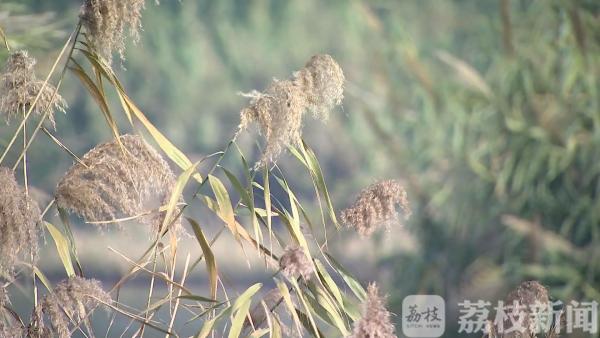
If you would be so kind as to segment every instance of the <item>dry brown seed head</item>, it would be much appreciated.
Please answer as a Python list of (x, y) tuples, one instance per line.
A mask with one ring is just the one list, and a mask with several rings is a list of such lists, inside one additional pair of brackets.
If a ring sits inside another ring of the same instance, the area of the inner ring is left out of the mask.
[[(146, 214), (138, 218), (140, 222), (152, 226), (152, 235), (156, 234), (162, 224), (165, 213), (156, 211), (161, 205), (166, 204), (170, 198), (176, 179), (168, 164), (158, 152), (137, 135), (124, 135), (119, 138), (123, 147), (115, 140), (98, 145), (83, 156), (80, 163), (74, 164), (62, 178), (58, 184), (55, 195), (57, 206), (69, 210), (81, 216), (88, 222), (96, 222), (107, 221)], [(172, 230), (179, 231), (181, 224), (179, 217), (171, 225)], [(179, 210), (175, 210), (175, 215), (179, 215)]]
[(48, 83), (44, 86), (44, 82), (37, 79), (33, 69), (36, 62), (34, 58), (30, 57), (26, 51), (17, 51), (10, 54), (0, 77), (0, 114), (3, 114), (7, 123), (14, 118), (22, 118), (29, 110), (33, 104), (37, 95), (41, 92), (40, 96), (32, 112), (40, 115), (44, 113), (45, 109), (49, 109), (48, 118), (52, 125), (55, 125), (53, 113), (56, 110), (64, 112), (67, 105), (63, 98), (57, 93), (55, 93), (55, 88)]
[(303, 117), (308, 110), (312, 112), (314, 117), (323, 120), (327, 119), (329, 111), (336, 105), (340, 104), (343, 97), (343, 90), (344, 76), (342, 70), (332, 57), (328, 55), (314, 55), (304, 68), (294, 73), (290, 80), (274, 80), (264, 92), (255, 91), (244, 95), (251, 98), (249, 105), (241, 111), (239, 130), (245, 130), (252, 122), (257, 123), (261, 132), (266, 139), (266, 146), (261, 160), (257, 163), (257, 167), (275, 162), (277, 158), (286, 147), (301, 144)]
[(109, 304), (112, 302), (111, 297), (102, 289), (101, 285), (97, 280), (89, 279), (74, 276), (57, 284), (53, 292), (45, 297), (43, 303), (41, 304), (42, 310), (50, 319), (53, 328), (59, 337), (64, 338), (69, 337), (69, 317), (80, 323), (87, 315), (87, 311), (91, 311), (96, 305), (104, 303)]
[(312, 263), (302, 248), (297, 246), (288, 246), (285, 250), (283, 254), (280, 258), (279, 264), (282, 271), (288, 278), (297, 278), (301, 276), (306, 280), (310, 279), (314, 272), (314, 269)]
[(9, 168), (0, 167), (0, 272), (0, 276), (8, 277), (13, 275), (15, 261), (19, 255), (25, 253), (29, 254), (35, 260), (37, 259), (38, 241), (41, 229), (41, 217), (39, 208), (36, 202), (29, 197), (17, 182), (13, 172)]
[(121, 59), (124, 60), (126, 32), (127, 28), (135, 44), (139, 41), (139, 32), (141, 29), (141, 13), (145, 6), (145, 0), (85, 0), (81, 7), (80, 16), (83, 27), (86, 29), (87, 37), (97, 52), (110, 64), (114, 50), (119, 53)]
[(302, 87), (309, 103), (309, 108), (315, 117), (324, 120), (328, 119), (328, 114), (331, 109), (342, 102), (343, 96), (345, 78), (342, 70), (338, 63), (329, 55), (325, 54), (319, 54), (312, 57), (307, 63), (304, 68), (294, 74), (294, 83)]
[(351, 338), (388, 338), (397, 337), (394, 333), (395, 330), (390, 318), (391, 314), (387, 311), (385, 303), (385, 298), (379, 296), (378, 286), (373, 282), (367, 289), (367, 297), (366, 301), (363, 305), (362, 316), (358, 321), (354, 323), (354, 329)]
[[(517, 319), (522, 318), (520, 325), (525, 329), (521, 332), (519, 331), (507, 332), (502, 337), (511, 338), (517, 338), (534, 337), (537, 330), (537, 324), (532, 318), (534, 311), (545, 311), (549, 305), (550, 301), (547, 289), (537, 281), (525, 281), (507, 295), (504, 304), (507, 308), (506, 312), (509, 313)], [(508, 319), (504, 324), (504, 330), (513, 325)], [(552, 315), (550, 312), (546, 314)]]
[(401, 207), (405, 219), (409, 218), (411, 213), (408, 201), (407, 194), (400, 182), (396, 180), (384, 180), (371, 185), (361, 191), (357, 199), (352, 206), (342, 211), (341, 216), (342, 220), (346, 226), (355, 228), (358, 233), (362, 236), (369, 236), (377, 229), (383, 226), (388, 230), (393, 223), (399, 222), (399, 218), (396, 209), (397, 204)]

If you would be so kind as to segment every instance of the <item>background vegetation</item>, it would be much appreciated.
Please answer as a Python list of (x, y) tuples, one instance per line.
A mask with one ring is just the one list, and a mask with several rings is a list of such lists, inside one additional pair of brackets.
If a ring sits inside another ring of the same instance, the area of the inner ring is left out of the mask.
[[(347, 81), (344, 109), (334, 114), (326, 126), (308, 123), (304, 132), (319, 157), (337, 210), (350, 204), (356, 190), (378, 178), (403, 177), (413, 208), (413, 216), (404, 228), (366, 243), (351, 239), (329, 241), (343, 254), (342, 260), (358, 277), (375, 274), (390, 295), (390, 311), (400, 314), (402, 299), (412, 293), (436, 293), (445, 297), (449, 305), (464, 299), (498, 299), (524, 279), (539, 279), (556, 299), (600, 300), (600, 108), (600, 4), (594, 0), (498, 1), (407, 1), (227, 0), (223, 1), (163, 1), (159, 7), (149, 2), (142, 22), (146, 28), (139, 47), (129, 48), (123, 70), (115, 66), (129, 93), (153, 121), (182, 150), (196, 159), (223, 147), (238, 123), (238, 113), (246, 100), (234, 94), (264, 88), (273, 75), (283, 79), (314, 53), (331, 53), (343, 67)], [(48, 69), (77, 15), (79, 1), (8, 1), (0, 4), (0, 22), (15, 47), (28, 47), (40, 60), (42, 69)], [(111, 136), (94, 103), (76, 81), (66, 81), (61, 92), (70, 105), (69, 116), (57, 116), (58, 134), (78, 155)], [(31, 179), (42, 193), (53, 191), (56, 180), (72, 162), (61, 150), (37, 141), (30, 154), (47, 165), (30, 168)], [(300, 196), (311, 196), (312, 185), (299, 183), (294, 187)], [(300, 170), (287, 155), (279, 163), (288, 171)], [(14, 126), (0, 127), (0, 144), (5, 144)], [(89, 241), (110, 241), (110, 236), (88, 231)], [(248, 278), (235, 267), (231, 272), (233, 280)], [(92, 255), (100, 274), (107, 263)], [(242, 139), (248, 151), (254, 150), (252, 138)]]

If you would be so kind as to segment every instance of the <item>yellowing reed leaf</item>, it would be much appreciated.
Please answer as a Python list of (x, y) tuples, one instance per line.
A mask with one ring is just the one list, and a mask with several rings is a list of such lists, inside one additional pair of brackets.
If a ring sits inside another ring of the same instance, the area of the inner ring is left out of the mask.
[(65, 237), (55, 226), (48, 222), (44, 222), (45, 225), (54, 241), (60, 258), (69, 278), (75, 276), (75, 272), (71, 258), (68, 240)]

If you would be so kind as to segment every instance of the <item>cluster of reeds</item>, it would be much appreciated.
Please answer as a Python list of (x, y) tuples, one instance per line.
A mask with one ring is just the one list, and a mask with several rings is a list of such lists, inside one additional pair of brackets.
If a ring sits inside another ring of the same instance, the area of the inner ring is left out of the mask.
[[(0, 274), (12, 280), (17, 258), (25, 252), (30, 254), (34, 282), (43, 281), (48, 292), (34, 308), (28, 325), (10, 320), (3, 309), (9, 303), (4, 288), (0, 289), (0, 331), (3, 336), (49, 336), (68, 337), (83, 326), (93, 335), (88, 315), (99, 305), (106, 305), (123, 313), (139, 323), (138, 333), (141, 337), (148, 326), (171, 336), (177, 331), (174, 324), (183, 293), (197, 304), (185, 308), (203, 321), (198, 336), (216, 335), (215, 323), (231, 318), (231, 325), (223, 324), (235, 338), (243, 329), (283, 333), (287, 336), (309, 334), (320, 337), (323, 322), (331, 332), (354, 338), (396, 337), (392, 317), (376, 284), (371, 282), (366, 290), (328, 255), (321, 254), (326, 248), (313, 252), (302, 230), (311, 220), (283, 178), (265, 168), (265, 181), (254, 181), (255, 170), (274, 162), (287, 147), (293, 148), (307, 168), (319, 195), (331, 202), (314, 153), (302, 139), (303, 118), (308, 113), (323, 121), (343, 99), (345, 76), (338, 62), (328, 54), (313, 55), (305, 65), (286, 80), (275, 80), (262, 92), (255, 91), (245, 95), (251, 98), (249, 105), (241, 110), (239, 129), (231, 142), (252, 123), (257, 123), (266, 140), (263, 154), (254, 170), (246, 169), (249, 188), (245, 189), (231, 171), (224, 171), (244, 203), (233, 204), (225, 186), (216, 175), (228, 146), (208, 172), (202, 172), (151, 123), (126, 93), (108, 63), (98, 62), (101, 57), (109, 62), (115, 50), (124, 59), (126, 27), (136, 41), (139, 37), (144, 0), (84, 0), (80, 16), (87, 43), (81, 44), (94, 75), (90, 77), (79, 64), (71, 64), (74, 56), (70, 54), (64, 69), (71, 68), (95, 98), (115, 138), (98, 145), (79, 158), (69, 150), (75, 162), (58, 182), (53, 201), (63, 217), (64, 229), (60, 230), (47, 223), (68, 277), (52, 289), (37, 267), (35, 259), (42, 215), (36, 203), (17, 182), (11, 169), (0, 168)], [(177, 260), (177, 235), (165, 241), (165, 232), (178, 233), (185, 207), (181, 205), (184, 188), (197, 181), (197, 193), (190, 198), (212, 211), (239, 242), (254, 249), (260, 256), (271, 259), (276, 255), (262, 243), (268, 236), (283, 252), (278, 259), (279, 270), (274, 279), (275, 287), (250, 311), (251, 300), (262, 286), (256, 283), (234, 300), (223, 290), (224, 301), (218, 300), (220, 279), (215, 256), (200, 224), (189, 218), (206, 264), (211, 290), (210, 298), (192, 294), (184, 285), (187, 276), (197, 264), (190, 266), (188, 257), (181, 282), (175, 281), (174, 267)], [(84, 222), (102, 225), (132, 220), (149, 225), (154, 240), (141, 260), (132, 263), (132, 268), (114, 288), (118, 290), (123, 283), (137, 274), (148, 273), (151, 277), (147, 308), (135, 314), (117, 306), (96, 280), (85, 279), (77, 258), (76, 239), (70, 237), (70, 225), (65, 210), (80, 216)], [(15, 52), (10, 56), (1, 79), (2, 83), (0, 110), (9, 118), (28, 118), (24, 113), (31, 109), (54, 123), (52, 114), (44, 115), (49, 108), (63, 110), (67, 106), (51, 84), (38, 81), (31, 70), (35, 61), (24, 52)], [(371, 185), (360, 192), (354, 204), (341, 212), (342, 222), (362, 236), (369, 236), (381, 227), (390, 231), (401, 222), (399, 210), (405, 219), (411, 214), (406, 190), (398, 180), (384, 180)], [(141, 135), (121, 134), (107, 102), (106, 83), (115, 89), (132, 128), (142, 125), (162, 151), (155, 150)], [(528, 302), (548, 297), (534, 284), (526, 284), (509, 297)], [(270, 205), (271, 195), (268, 185), (272, 177), (290, 196), (288, 205)], [(171, 288), (161, 304), (152, 304), (154, 282), (158, 278), (166, 280)], [(172, 257), (164, 260), (171, 273), (157, 273), (158, 256), (165, 254), (168, 244)], [(244, 207), (253, 220), (253, 235), (241, 224), (240, 211)], [(65, 46), (73, 53), (81, 42), (78, 28)], [(265, 209), (254, 207), (255, 186), (264, 193)], [(170, 307), (168, 323), (153, 317), (165, 303)], [(291, 240), (287, 243), (272, 225), (279, 221), (289, 233)], [(183, 172), (177, 178), (163, 154)], [(353, 293), (342, 296), (342, 281)], [(352, 310), (362, 305), (361, 317), (357, 319)], [(337, 223), (335, 212), (331, 206), (331, 223)], [(210, 186), (210, 193), (203, 193), (204, 186)], [(67, 146), (53, 138), (62, 149)], [(344, 278), (331, 278), (332, 272)], [(201, 304), (207, 298), (212, 305)], [(34, 299), (38, 297), (36, 284)]]

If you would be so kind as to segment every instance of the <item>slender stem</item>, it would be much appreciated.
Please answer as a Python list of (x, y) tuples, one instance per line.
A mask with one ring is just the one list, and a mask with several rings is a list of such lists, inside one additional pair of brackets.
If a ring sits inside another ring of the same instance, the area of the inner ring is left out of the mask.
[[(238, 134), (235, 134), (233, 138), (229, 141), (227, 145), (216, 161), (206, 175), (206, 178), (213, 173), (220, 164), (226, 154), (231, 147), (232, 144), (234, 144), (237, 138)], [(196, 190), (196, 191), (192, 197), (192, 199), (198, 198), (197, 197), (201, 189), (208, 180), (209, 179), (205, 179), (200, 184)]]
[(66, 151), (71, 157), (80, 164), (87, 168), (89, 167), (73, 152), (65, 145), (45, 127), (42, 127), (42, 131), (55, 143), (62, 149)]
[[(170, 323), (167, 331), (171, 331), (173, 327), (177, 313), (180, 301), (180, 297), (182, 293), (182, 289), (179, 289), (177, 298), (176, 298), (174, 310), (173, 314), (172, 314)], [(189, 265), (190, 258), (190, 254), (188, 253), (185, 264), (181, 281), (181, 285), (184, 285), (187, 275), (187, 269)], [(164, 338), (168, 338), (168, 333)]]
[[(149, 289), (146, 308), (149, 308), (151, 304), (151, 298), (153, 293), (155, 281), (155, 277), (157, 262), (157, 253), (156, 246), (154, 247), (153, 260), (153, 264), (150, 287)], [(142, 322), (142, 325), (140, 329), (139, 336), (140, 338), (144, 336), (145, 322), (149, 320), (148, 319), (149, 313), (147, 312), (144, 316), (144, 322)]]

